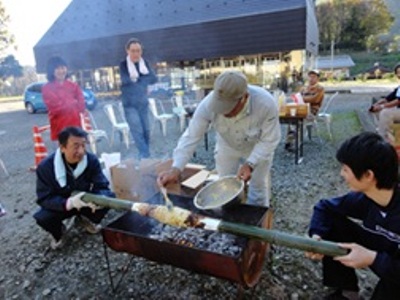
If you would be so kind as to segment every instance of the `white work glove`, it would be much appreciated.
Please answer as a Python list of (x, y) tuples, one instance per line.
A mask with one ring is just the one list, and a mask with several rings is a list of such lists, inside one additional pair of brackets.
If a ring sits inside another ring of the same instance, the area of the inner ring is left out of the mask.
[(68, 198), (66, 204), (66, 208), (68, 211), (74, 209), (72, 208), (76, 208), (78, 211), (83, 207), (87, 207), (91, 208), (92, 212), (94, 213), (98, 207), (95, 204), (91, 203), (87, 203), (81, 200), (81, 199), (85, 194), (85, 192), (81, 192), (77, 194)]

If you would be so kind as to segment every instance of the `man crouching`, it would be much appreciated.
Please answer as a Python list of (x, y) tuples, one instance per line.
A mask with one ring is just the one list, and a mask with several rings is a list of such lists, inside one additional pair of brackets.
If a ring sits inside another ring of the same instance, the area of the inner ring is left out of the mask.
[(321, 200), (315, 205), (309, 228), (309, 235), (315, 239), (323, 239), (338, 242), (340, 246), (349, 250), (347, 255), (335, 257), (325, 257), (317, 253), (306, 253), (307, 257), (316, 260), (322, 259), (324, 285), (335, 289), (334, 293), (323, 299), (360, 299), (358, 294), (359, 290), (358, 279), (355, 269), (368, 268), (376, 274), (379, 280), (375, 288), (371, 299), (400, 299), (400, 189), (398, 183), (398, 158), (395, 149), (380, 136), (370, 132), (364, 132), (349, 139), (343, 143), (337, 152), (336, 158), (342, 164), (340, 174), (344, 179), (351, 191), (343, 195), (328, 199)]
[[(58, 134), (59, 147), (55, 152), (44, 159), (39, 165), (36, 172), (37, 178), (37, 184), (36, 188), (37, 198), (37, 202), (41, 208), (34, 214), (37, 224), (52, 235), (51, 248), (56, 249), (60, 248), (64, 245), (63, 235), (66, 229), (63, 220), (76, 216), (76, 220), (90, 233), (97, 233), (101, 228), (99, 224), (107, 212), (107, 209), (100, 209), (92, 204), (83, 202), (81, 199), (85, 192), (114, 197), (114, 193), (109, 190), (109, 183), (102, 171), (98, 158), (94, 155), (90, 153), (86, 153), (87, 133), (80, 128), (76, 127), (67, 127)], [(82, 191), (75, 195), (70, 195), (74, 191)]]

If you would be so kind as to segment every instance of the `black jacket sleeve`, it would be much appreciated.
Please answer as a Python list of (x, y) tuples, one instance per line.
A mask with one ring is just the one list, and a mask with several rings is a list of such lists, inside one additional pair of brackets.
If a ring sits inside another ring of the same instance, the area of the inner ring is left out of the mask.
[(126, 60), (125, 60), (121, 62), (119, 67), (120, 71), (121, 85), (123, 86), (128, 85), (132, 83), (132, 81), (130, 78), (127, 66), (127, 64)]
[(397, 95), (397, 92), (399, 88), (396, 88), (395, 90), (390, 93), (390, 94), (385, 97), (386, 100), (390, 102), (391, 101), (398, 99), (400, 100), (400, 99)]
[(351, 192), (343, 196), (330, 199), (329, 200), (325, 199), (320, 200), (314, 207), (314, 209), (310, 224), (309, 233), (310, 236), (316, 234), (323, 238), (329, 233), (332, 226), (333, 219), (332, 216), (335, 215), (339, 215), (345, 217), (350, 217), (356, 219), (363, 220), (368, 213), (368, 206), (366, 205), (367, 201), (364, 195), (360, 193)]
[(55, 174), (53, 164), (54, 155), (51, 155), (40, 163), (36, 171), (37, 178), (36, 183), (37, 204), (46, 209), (58, 211), (64, 211), (67, 198), (71, 195), (67, 188), (61, 188), (55, 177)]

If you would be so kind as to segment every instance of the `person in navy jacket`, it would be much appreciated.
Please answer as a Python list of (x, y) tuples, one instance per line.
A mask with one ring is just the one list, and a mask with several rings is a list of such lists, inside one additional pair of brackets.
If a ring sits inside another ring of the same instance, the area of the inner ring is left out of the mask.
[(356, 299), (359, 289), (356, 269), (369, 268), (379, 277), (379, 281), (373, 292), (372, 299), (400, 299), (400, 190), (398, 186), (398, 157), (395, 149), (378, 134), (370, 132), (364, 132), (345, 141), (337, 151), (336, 158), (342, 164), (340, 173), (348, 185), (351, 191), (344, 195), (329, 200), (325, 199), (321, 200), (315, 205), (309, 228), (309, 235), (313, 238), (334, 241), (349, 251), (347, 255), (332, 258), (316, 253), (306, 253), (306, 256), (314, 260), (322, 259), (323, 267), (323, 283), (327, 286), (336, 288), (335, 295), (342, 299)]
[[(60, 145), (56, 152), (45, 158), (39, 165), (36, 171), (37, 179), (36, 187), (37, 203), (41, 208), (33, 215), (38, 225), (51, 234), (52, 240), (50, 245), (52, 249), (58, 249), (62, 247), (65, 241), (64, 236), (66, 228), (62, 221), (72, 217), (90, 233), (97, 233), (101, 228), (99, 224), (109, 209), (96, 207), (93, 204), (82, 201), (81, 199), (85, 192), (112, 197), (116, 196), (109, 188), (109, 183), (103, 173), (99, 160), (94, 154), (86, 152), (85, 147), (87, 143), (87, 133), (82, 129), (78, 127), (66, 127), (59, 133), (58, 140)], [(81, 192), (73, 195), (74, 190), (75, 191)]]
[(130, 38), (125, 46), (127, 56), (120, 64), (121, 88), (122, 100), (125, 116), (130, 128), (130, 130), (136, 146), (138, 149), (140, 159), (150, 157), (150, 128), (149, 119), (148, 86), (157, 82), (157, 77), (147, 61), (143, 59), (142, 54), (143, 51), (141, 42), (135, 38)]

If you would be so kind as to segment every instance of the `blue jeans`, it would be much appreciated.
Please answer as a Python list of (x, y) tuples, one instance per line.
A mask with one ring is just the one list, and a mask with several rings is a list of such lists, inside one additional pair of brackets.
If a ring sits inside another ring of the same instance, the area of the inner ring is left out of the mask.
[(139, 157), (140, 159), (144, 158), (148, 158), (150, 155), (149, 143), (150, 141), (150, 127), (148, 115), (149, 113), (149, 109), (148, 104), (137, 108), (133, 107), (124, 107), (126, 119), (129, 125), (132, 136), (137, 147), (139, 152)]

